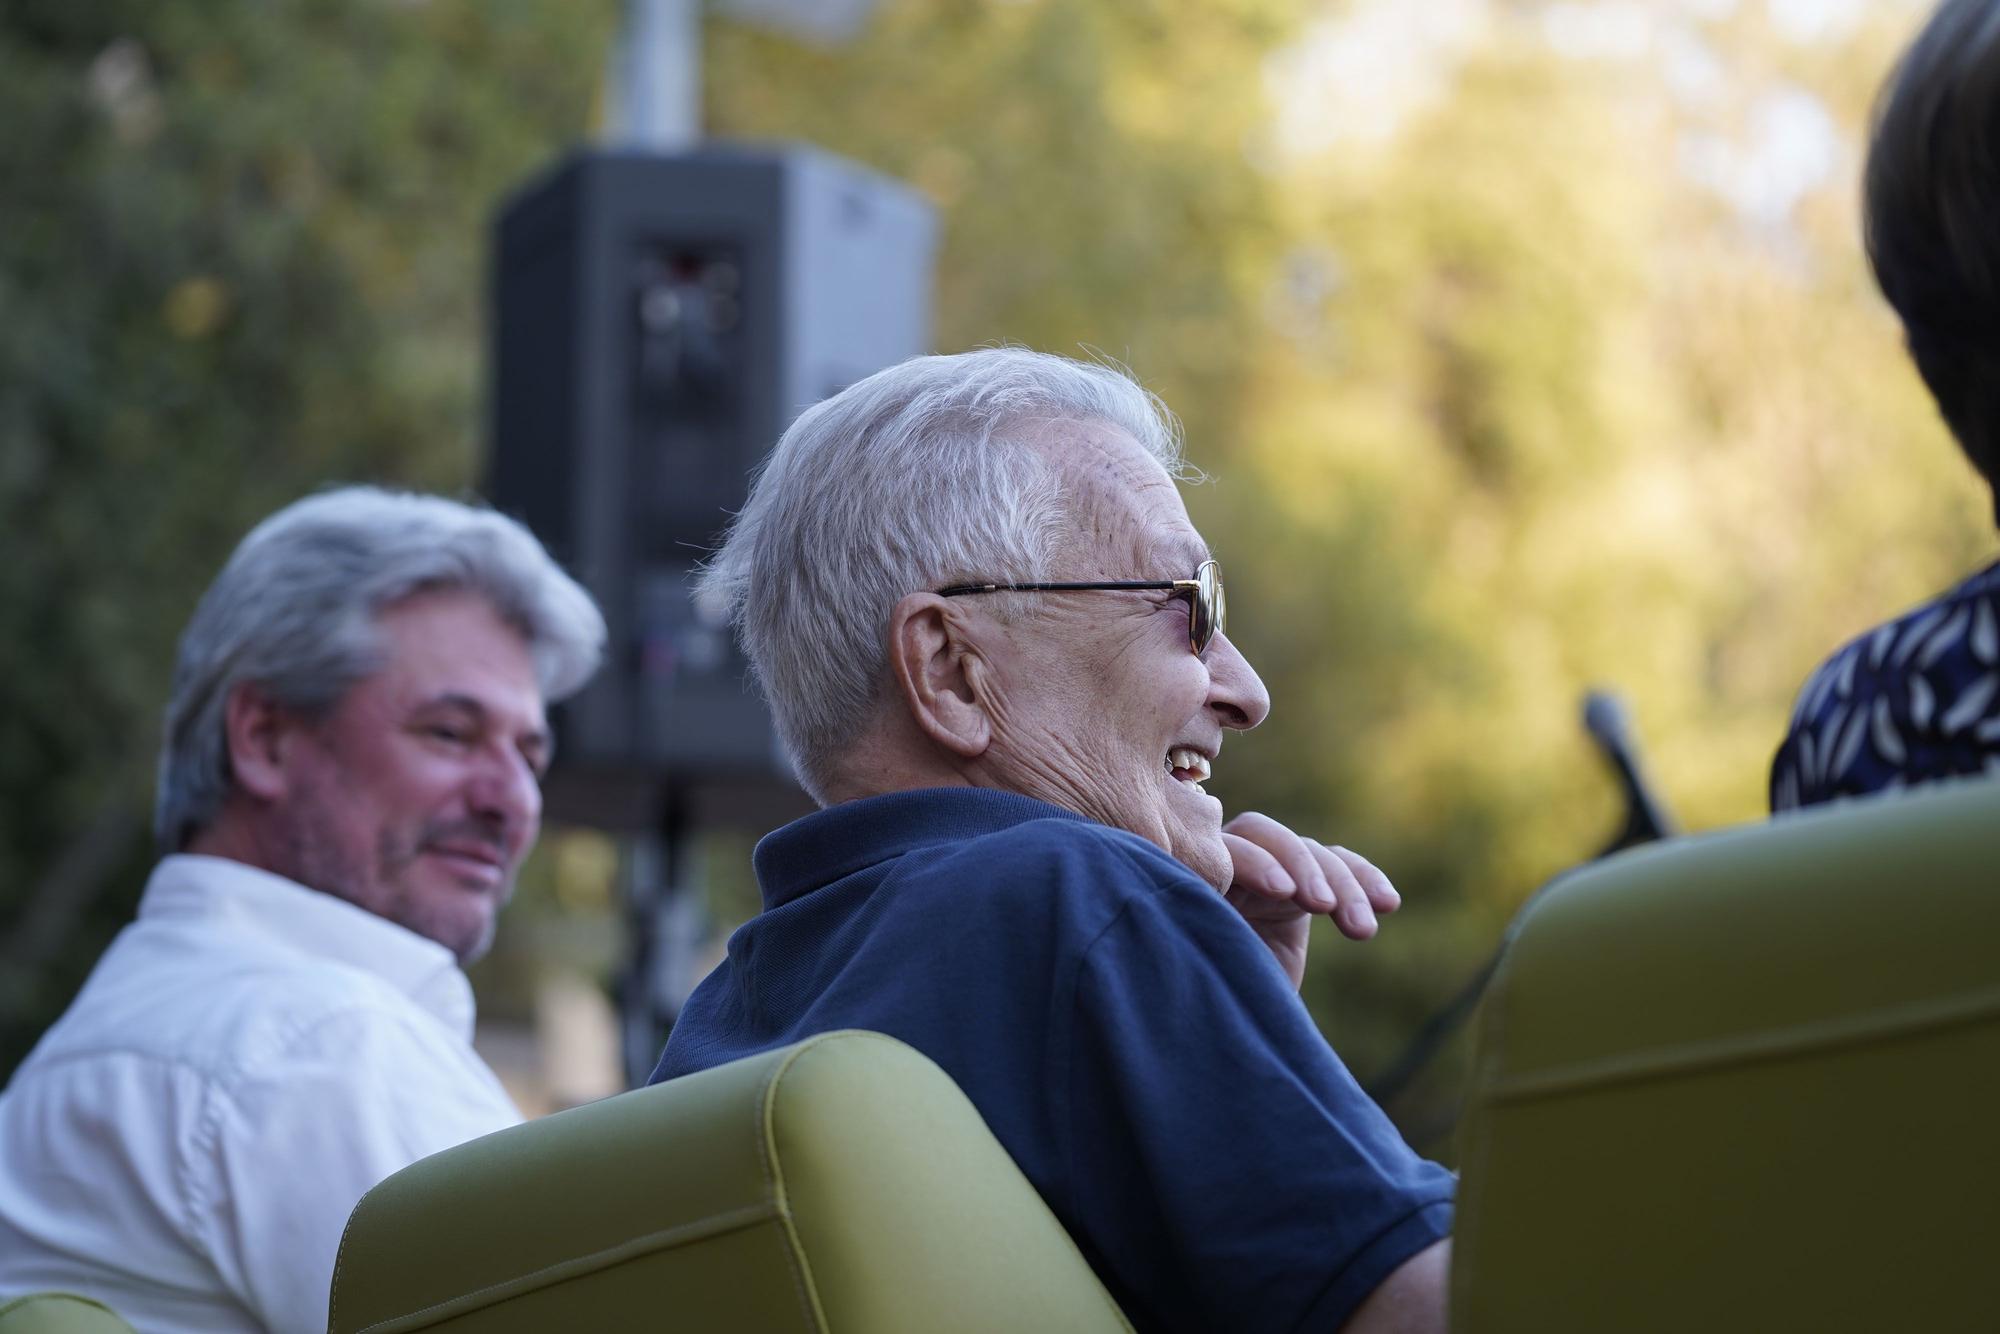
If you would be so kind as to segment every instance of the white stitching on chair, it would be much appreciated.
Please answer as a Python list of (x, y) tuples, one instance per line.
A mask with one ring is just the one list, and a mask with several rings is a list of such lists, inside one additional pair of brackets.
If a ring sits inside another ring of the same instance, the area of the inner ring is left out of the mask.
[(1808, 1056), (1992, 1019), (2000, 1013), (2000, 988), (1984, 988), (1953, 995), (1882, 1006), (1863, 1012), (1626, 1052), (1498, 1077), (1487, 1087), (1482, 1102), (1493, 1105), (1592, 1091), (1624, 1084), (1680, 1078), (1774, 1059)]
[(676, 1243), (748, 1228), (781, 1216), (768, 1202), (736, 1209), (639, 1237), (585, 1255), (566, 1258), (524, 1275), (519, 1275), (364, 1327), (358, 1334), (388, 1334), (416, 1328), (438, 1316), (466, 1314), (544, 1285), (551, 1277), (561, 1281), (597, 1271)]
[(778, 1081), (804, 1053), (834, 1037), (874, 1037), (858, 1030), (838, 1030), (810, 1038), (801, 1043), (767, 1075), (754, 1105), (760, 1162), (769, 1195), (788, 1242), (783, 1248), (802, 1307), (815, 1328), (827, 1332), (830, 1326), (804, 1262), (804, 1252), (791, 1217), (790, 1206), (776, 1175), (774, 1132), (774, 1094)]

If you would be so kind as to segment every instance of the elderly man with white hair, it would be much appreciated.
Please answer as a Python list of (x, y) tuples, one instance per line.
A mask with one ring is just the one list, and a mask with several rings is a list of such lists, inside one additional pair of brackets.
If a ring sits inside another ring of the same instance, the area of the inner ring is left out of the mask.
[(1270, 708), (1263, 684), (1224, 632), (1222, 574), (1177, 494), (1178, 433), (1162, 405), (1118, 371), (1012, 348), (906, 361), (806, 411), (781, 441), (705, 577), (704, 597), (730, 610), (802, 780), (823, 809), (765, 837), (754, 855), (765, 911), (739, 931), (675, 1024), (655, 1081), (839, 1028), (877, 1029), (915, 1045), (955, 1078), (1141, 1330), (1441, 1329), (1454, 1179), (1412, 1152), (1323, 1041), (1296, 995), (1311, 916), (1330, 913), (1349, 936), (1366, 937), (1397, 895), (1368, 862), (1250, 814), (1228, 822), (1203, 785), (1228, 733), (1257, 726)]
[(600, 660), (606, 627), (595, 605), (517, 522), (448, 500), (355, 487), (306, 498), (265, 520), (241, 544), (198, 606), (181, 639), (160, 764), (155, 833), (163, 853), (130, 924), (0, 1096), (0, 1296), (49, 1287), (99, 1297), (144, 1331), (324, 1330), (335, 1255), (347, 1215), (366, 1190), (409, 1162), (520, 1120), (505, 1091), (470, 1046), (474, 1001), (461, 964), (483, 952), (540, 822), (539, 777), (551, 754), (544, 705), (582, 686)]

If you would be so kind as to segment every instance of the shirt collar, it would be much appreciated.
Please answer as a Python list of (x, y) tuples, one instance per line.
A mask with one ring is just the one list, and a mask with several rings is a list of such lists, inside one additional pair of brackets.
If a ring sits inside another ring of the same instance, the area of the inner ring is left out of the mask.
[(1000, 831), (1031, 820), (1053, 818), (1083, 821), (1087, 818), (1067, 809), (1015, 793), (981, 788), (964, 787), (911, 790), (845, 802), (811, 814), (766, 835), (755, 847), (752, 859), (767, 911), (856, 871), (922, 847), (964, 840)]
[(330, 959), (371, 974), (407, 996), (469, 1041), (475, 1012), (470, 985), (452, 952), (438, 943), (338, 897), (235, 860), (198, 854), (173, 854), (160, 861), (149, 879), (137, 911), (141, 920), (201, 919), (229, 932), (258, 937), (271, 947)]

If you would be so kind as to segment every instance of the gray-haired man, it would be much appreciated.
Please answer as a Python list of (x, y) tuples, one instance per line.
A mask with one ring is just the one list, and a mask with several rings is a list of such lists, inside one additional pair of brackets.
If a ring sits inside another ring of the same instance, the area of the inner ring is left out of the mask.
[(1227, 735), (1257, 727), (1272, 702), (1225, 629), (1221, 571), (1179, 498), (1180, 439), (1163, 405), (1118, 372), (1013, 348), (905, 361), (806, 411), (782, 438), (707, 576), (707, 591), (731, 610), (807, 788), (825, 808), (763, 838), (754, 859), (766, 911), (742, 929), (677, 1021), (654, 1078), (666, 1079), (836, 1028), (876, 1029), (915, 1045), (957, 1081), (1140, 1330), (1424, 1332), (1442, 1329), (1454, 1179), (1412, 1152), (1319, 1036), (1296, 994), (1311, 916), (1330, 915), (1347, 935), (1366, 937), (1398, 898), (1374, 866), (1251, 814), (1228, 821), (1203, 785)]
[(72, 1005), (0, 1093), (0, 1294), (56, 1287), (100, 1297), (145, 1330), (322, 1330), (340, 1230), (361, 1193), (423, 1155), (519, 1121), (515, 1107), (471, 1047), (472, 995), (459, 965), (483, 952), (540, 822), (539, 778), (551, 751), (543, 704), (580, 688), (601, 657), (605, 623), (587, 594), (511, 519), (438, 498), (351, 487), (302, 500), (266, 520), (246, 538), (201, 602), (181, 641), (161, 760), (155, 831), (163, 853), (132, 923), (111, 946)]

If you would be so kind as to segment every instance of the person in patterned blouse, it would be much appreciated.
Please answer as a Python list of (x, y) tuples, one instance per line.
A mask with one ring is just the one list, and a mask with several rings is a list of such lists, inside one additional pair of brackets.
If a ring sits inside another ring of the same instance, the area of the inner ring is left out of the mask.
[[(1904, 325), (1908, 350), (1961, 448), (1990, 487), (2000, 478), (2000, 0), (1945, 0), (1919, 34), (1884, 91), (1866, 167), (1863, 216), (1868, 253), (1877, 281)], [(1805, 682), (1771, 771), (1773, 812), (1963, 775), (2000, 772), (2000, 560), (1943, 594), (1844, 645)]]

